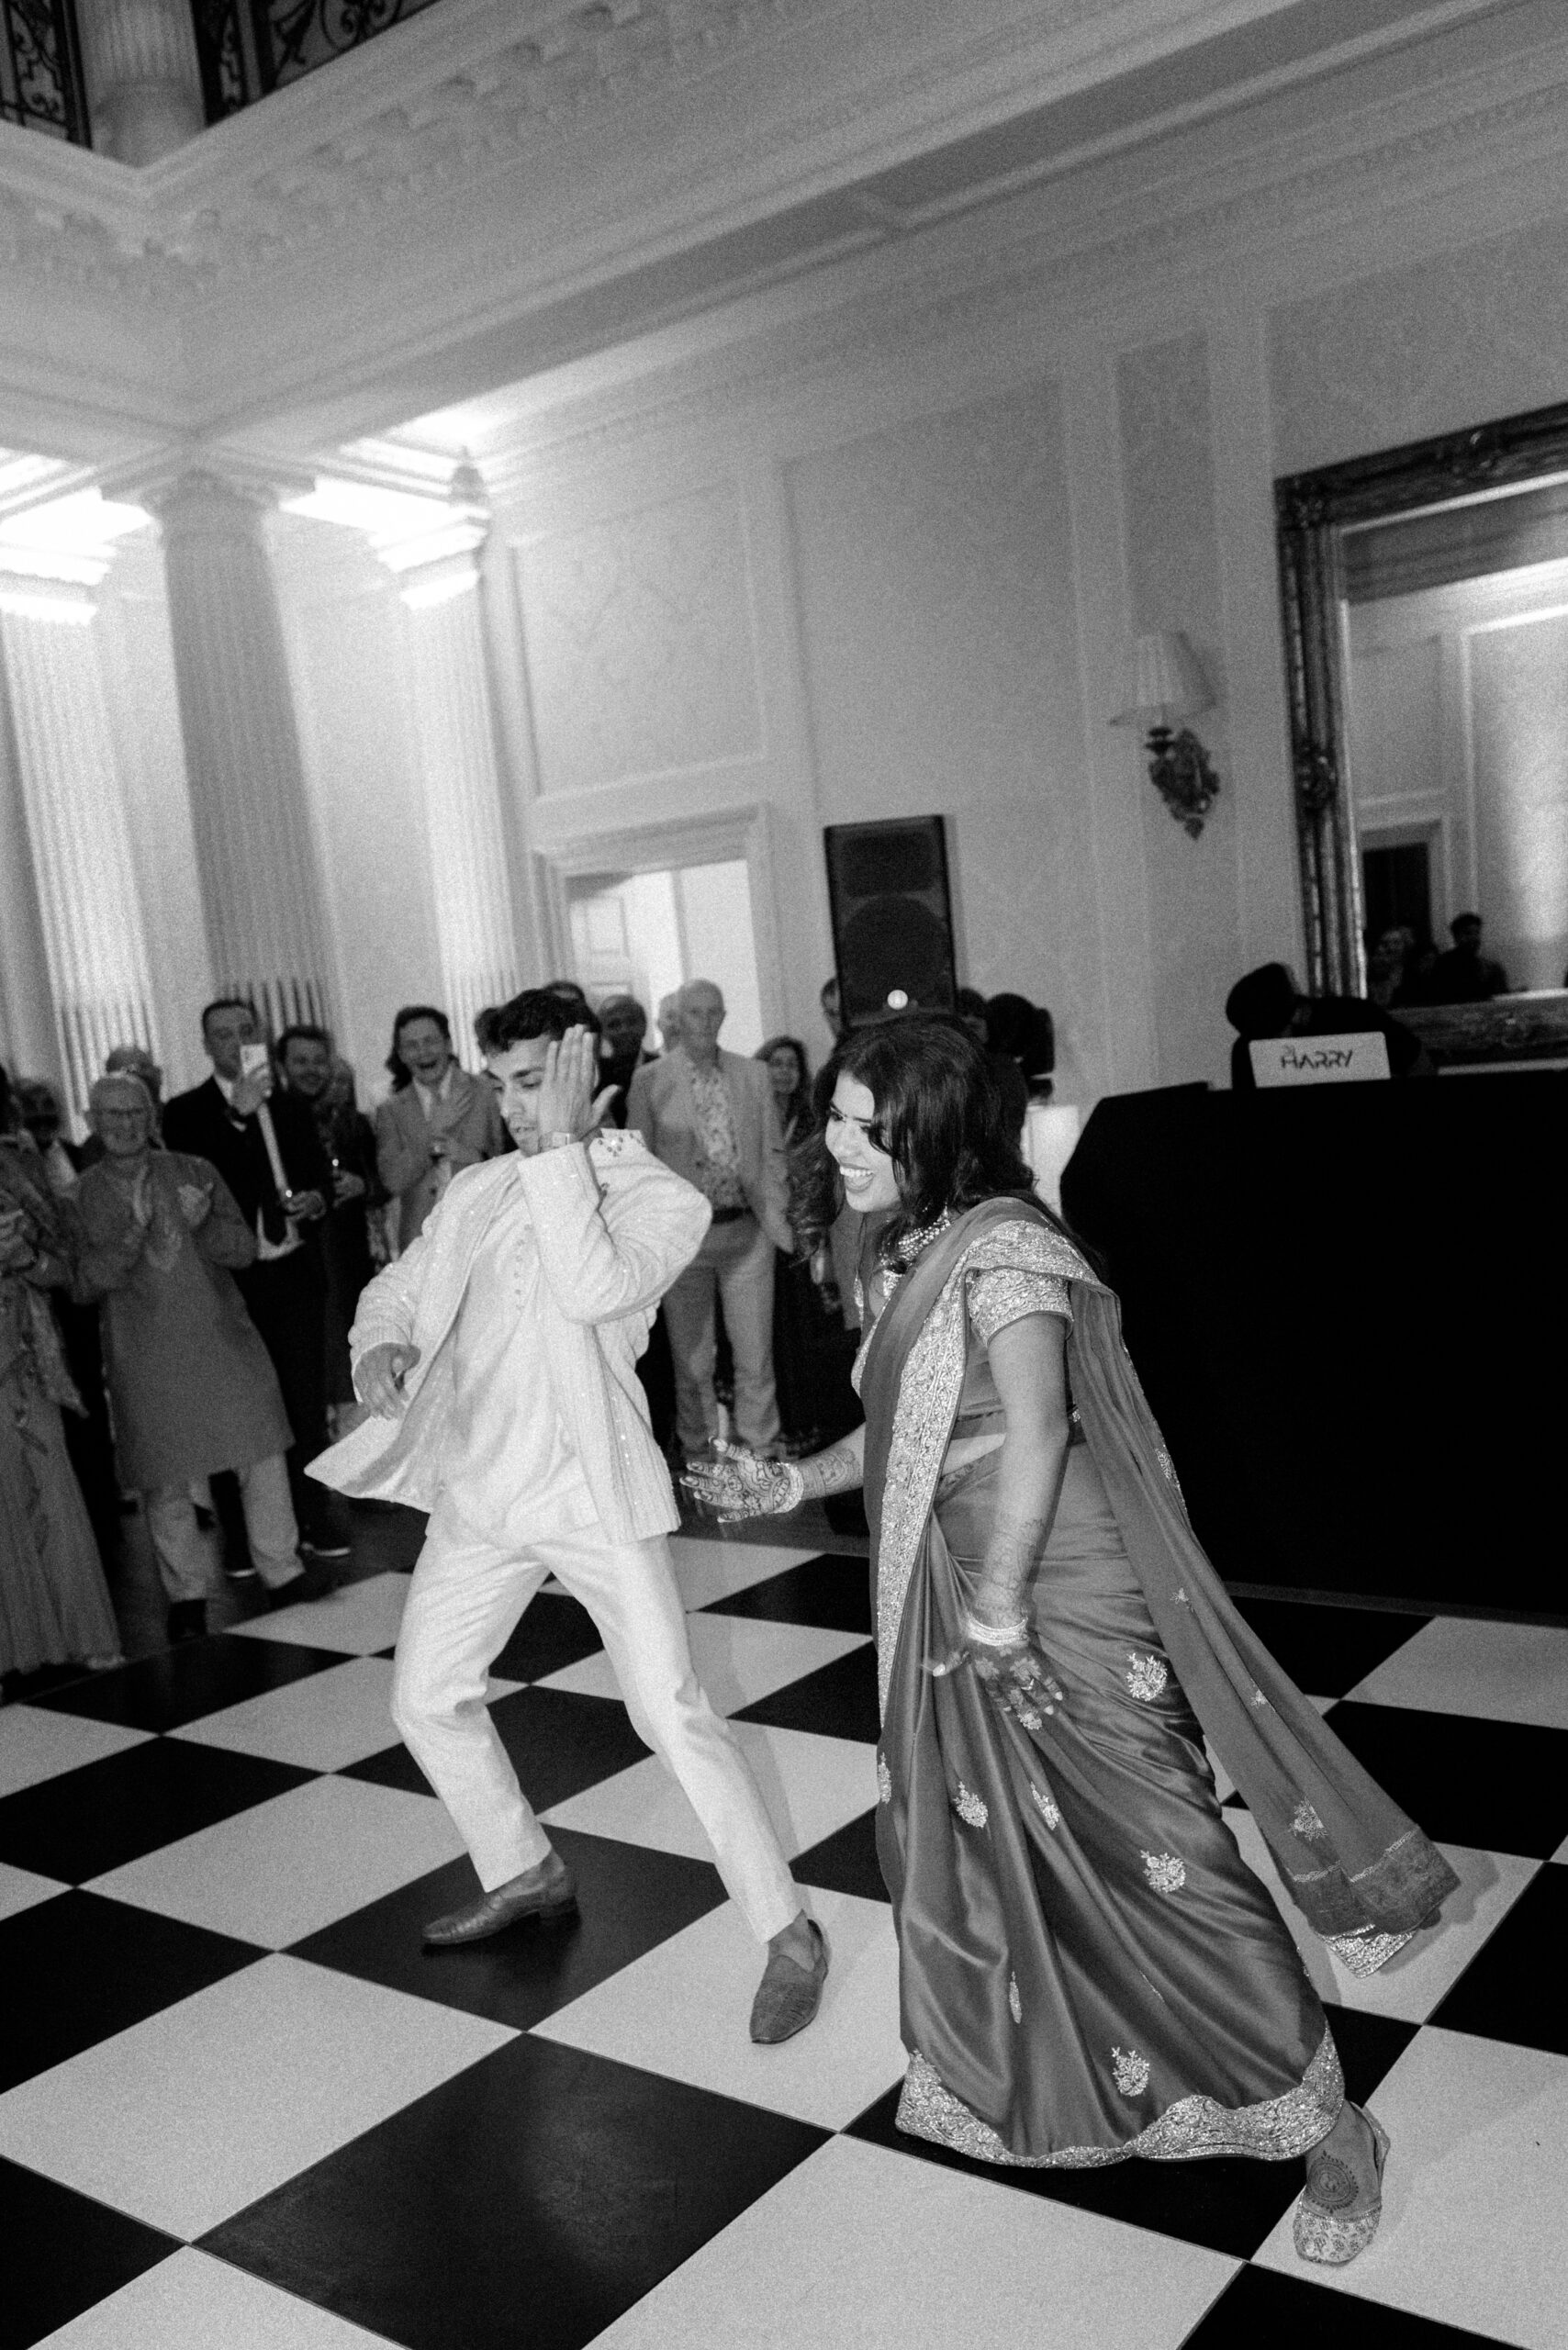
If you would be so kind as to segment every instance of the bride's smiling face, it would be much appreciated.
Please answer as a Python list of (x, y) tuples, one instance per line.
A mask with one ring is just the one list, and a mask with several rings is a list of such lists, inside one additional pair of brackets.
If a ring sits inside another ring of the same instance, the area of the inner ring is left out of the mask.
[(893, 1159), (871, 1139), (870, 1128), (876, 1124), (876, 1103), (869, 1089), (848, 1075), (839, 1075), (826, 1118), (825, 1145), (840, 1169), (847, 1205), (858, 1213), (869, 1213), (898, 1206), (901, 1198)]

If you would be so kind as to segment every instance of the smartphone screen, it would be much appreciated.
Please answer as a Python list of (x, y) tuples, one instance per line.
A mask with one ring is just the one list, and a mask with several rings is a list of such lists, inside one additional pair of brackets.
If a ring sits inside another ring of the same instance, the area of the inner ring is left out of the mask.
[(262, 1042), (241, 1044), (240, 1056), (241, 1075), (248, 1077), (265, 1072), (269, 1065), (269, 1054), (267, 1046)]

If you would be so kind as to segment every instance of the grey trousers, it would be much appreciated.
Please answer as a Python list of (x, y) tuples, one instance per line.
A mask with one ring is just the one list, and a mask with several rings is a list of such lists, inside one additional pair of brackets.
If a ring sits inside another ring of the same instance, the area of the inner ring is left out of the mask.
[(694, 1452), (717, 1434), (718, 1419), (713, 1377), (716, 1350), (716, 1297), (721, 1297), (734, 1364), (736, 1435), (746, 1445), (764, 1448), (776, 1442), (781, 1431), (772, 1358), (774, 1244), (755, 1218), (747, 1217), (711, 1226), (694, 1260), (668, 1290), (663, 1302), (676, 1378), (678, 1434), (684, 1451)]

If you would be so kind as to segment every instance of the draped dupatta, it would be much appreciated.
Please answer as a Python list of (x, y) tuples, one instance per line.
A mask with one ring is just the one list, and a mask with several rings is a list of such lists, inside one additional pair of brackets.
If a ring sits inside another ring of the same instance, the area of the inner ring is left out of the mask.
[(955, 1219), (896, 1286), (861, 1356), (860, 1386), (867, 1416), (865, 1489), (873, 1541), (879, 1691), (885, 1724), (891, 1729), (895, 1687), (911, 1688), (929, 1660), (910, 1646), (927, 1638), (926, 1572), (942, 1543), (932, 1506), (965, 1378), (968, 1277), (996, 1270), (1053, 1275), (1070, 1282), (1074, 1318), (1066, 1350), (1072, 1397), (1151, 1618), (1199, 1725), (1249, 1808), (1286, 1886), (1309, 1923), (1359, 1973), (1372, 1973), (1459, 1883), (1442, 1854), (1367, 1774), (1275, 1662), (1234, 1606), (1191, 1527), (1172, 1465), (1122, 1339), (1119, 1304), (1072, 1244), (1029, 1202), (993, 1199)]

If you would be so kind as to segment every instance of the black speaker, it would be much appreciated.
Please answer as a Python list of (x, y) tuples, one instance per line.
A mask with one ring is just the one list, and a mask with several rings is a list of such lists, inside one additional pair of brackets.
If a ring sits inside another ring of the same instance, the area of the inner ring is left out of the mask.
[(956, 987), (951, 903), (943, 817), (934, 815), (824, 827), (824, 845), (842, 1017), (850, 1027), (905, 1010), (953, 1011)]

